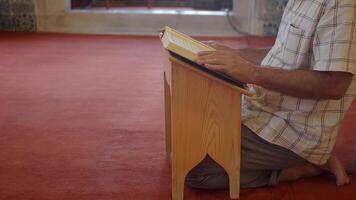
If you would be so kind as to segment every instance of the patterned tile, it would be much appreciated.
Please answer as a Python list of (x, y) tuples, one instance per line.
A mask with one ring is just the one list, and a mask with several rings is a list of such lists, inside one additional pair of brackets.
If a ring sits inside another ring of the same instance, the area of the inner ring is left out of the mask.
[(17, 14), (12, 16), (13, 30), (17, 32), (35, 32), (36, 30), (36, 16), (33, 14)]
[(10, 15), (6, 14), (7, 15), (0, 14), (0, 30), (3, 30), (12, 31), (12, 19)]
[(0, 0), (0, 16), (1, 14), (3, 15), (7, 14), (7, 16), (10, 12), (10, 0)]
[(279, 25), (286, 5), (288, 1), (289, 0), (265, 0), (265, 7), (263, 11), (263, 22), (262, 27), (264, 36), (265, 35), (275, 35), (277, 34)]
[(35, 12), (34, 0), (0, 0), (0, 30), (15, 31), (29, 31), (31, 32), (36, 31), (37, 27), (37, 22)]
[(11, 4), (11, 9), (12, 13), (19, 14), (29, 13), (34, 14), (35, 10), (34, 2), (31, 0), (10, 0)]
[(12, 30), (12, 19), (10, 13), (10, 0), (0, 0), (0, 30)]

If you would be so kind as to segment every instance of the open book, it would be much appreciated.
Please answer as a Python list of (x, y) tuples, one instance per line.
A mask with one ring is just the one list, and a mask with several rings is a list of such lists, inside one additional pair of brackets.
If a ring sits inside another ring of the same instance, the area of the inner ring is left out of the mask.
[(245, 87), (245, 84), (223, 73), (211, 70), (205, 67), (200, 65), (195, 62), (198, 52), (203, 51), (215, 51), (215, 49), (186, 35), (173, 29), (169, 27), (165, 27), (163, 34), (161, 37), (161, 41), (165, 49), (169, 51), (172, 56), (190, 64), (192, 66), (208, 73), (218, 78), (237, 86), (241, 87)]
[(164, 48), (181, 56), (191, 61), (195, 61), (197, 57), (198, 52), (203, 51), (214, 51), (215, 49), (186, 35), (173, 29), (169, 27), (165, 27), (163, 36), (162, 36), (161, 40), (163, 44)]

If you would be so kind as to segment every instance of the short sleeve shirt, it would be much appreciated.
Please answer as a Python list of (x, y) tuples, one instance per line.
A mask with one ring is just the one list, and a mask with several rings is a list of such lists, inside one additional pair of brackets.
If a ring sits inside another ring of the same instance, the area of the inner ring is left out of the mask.
[[(352, 74), (356, 73), (356, 0), (289, 0), (285, 10), (275, 44), (262, 62), (261, 67), (273, 67), (291, 70), (339, 71)], [(306, 99), (293, 97), (257, 86), (250, 87), (257, 93), (253, 98), (247, 98), (243, 106), (243, 123), (262, 138), (272, 143), (289, 149), (314, 164), (324, 164), (329, 157), (335, 143), (338, 129), (346, 111), (350, 106), (356, 94), (356, 76), (353, 76), (353, 80), (346, 93), (342, 98), (337, 100), (323, 99)]]

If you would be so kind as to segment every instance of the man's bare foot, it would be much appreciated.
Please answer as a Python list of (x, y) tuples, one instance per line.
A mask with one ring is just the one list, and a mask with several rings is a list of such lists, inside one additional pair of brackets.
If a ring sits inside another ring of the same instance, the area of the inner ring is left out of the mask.
[(284, 169), (281, 174), (280, 181), (287, 181), (296, 180), (300, 178), (307, 177), (315, 176), (321, 174), (323, 170), (324, 171), (327, 171), (331, 173), (335, 176), (337, 185), (340, 186), (350, 183), (350, 179), (345, 170), (344, 167), (339, 159), (335, 156), (331, 156), (325, 165), (319, 166), (308, 163), (300, 166), (288, 168)]
[(330, 172), (335, 176), (337, 185), (340, 186), (350, 183), (350, 181), (349, 177), (346, 172), (344, 167), (340, 160), (335, 156), (332, 155), (329, 159), (325, 165), (319, 167), (322, 169)]
[(280, 177), (280, 181), (290, 181), (295, 180), (306, 177), (310, 177), (320, 175), (322, 172), (322, 170), (312, 164), (308, 163), (300, 166), (283, 169), (283, 170)]

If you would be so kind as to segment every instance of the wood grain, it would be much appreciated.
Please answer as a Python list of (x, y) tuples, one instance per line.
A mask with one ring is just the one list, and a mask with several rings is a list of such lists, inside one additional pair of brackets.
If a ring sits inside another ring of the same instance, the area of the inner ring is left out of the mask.
[[(164, 70), (164, 86), (165, 114), (165, 136), (166, 150), (166, 154), (169, 159), (171, 156), (171, 109), (171, 75), (172, 77), (171, 70), (172, 66), (170, 61), (168, 59), (165, 61)], [(168, 54), (165, 50), (165, 56), (168, 57)]]
[[(184, 196), (184, 182), (186, 174), (208, 155), (209, 155), (226, 170), (230, 179), (230, 194), (231, 198), (239, 198), (240, 152), (241, 107), (241, 88), (229, 87), (226, 84), (208, 76), (205, 76), (180, 62), (175, 62), (173, 60), (171, 66), (171, 95), (170, 102), (171, 112), (171, 125), (172, 159), (172, 200), (182, 200)], [(165, 77), (167, 81), (167, 73)], [(166, 116), (166, 120), (170, 118)]]

